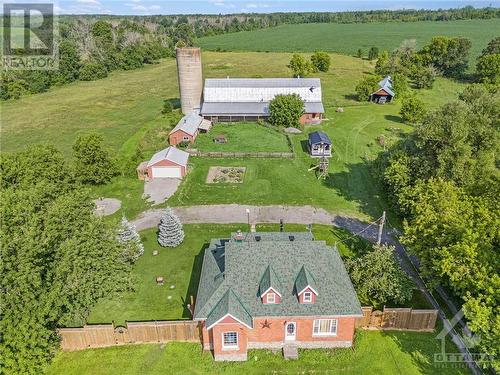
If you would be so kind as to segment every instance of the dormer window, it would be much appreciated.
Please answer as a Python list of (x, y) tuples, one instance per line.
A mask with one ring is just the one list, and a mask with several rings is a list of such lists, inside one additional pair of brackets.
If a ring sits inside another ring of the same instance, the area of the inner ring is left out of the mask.
[(306, 303), (311, 303), (312, 301), (312, 292), (304, 292), (303, 302)]
[(276, 294), (271, 292), (270, 292), (268, 293), (267, 293), (266, 297), (266, 301), (268, 304), (272, 304), (276, 303)]

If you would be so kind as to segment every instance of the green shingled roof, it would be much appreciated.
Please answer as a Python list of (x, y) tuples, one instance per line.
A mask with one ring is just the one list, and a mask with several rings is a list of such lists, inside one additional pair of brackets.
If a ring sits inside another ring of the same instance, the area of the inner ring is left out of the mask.
[(297, 294), (304, 290), (308, 286), (315, 290), (314, 291), (319, 293), (317, 285), (313, 275), (311, 273), (305, 266), (302, 266), (295, 280), (295, 291)]
[(264, 272), (260, 281), (259, 286), (259, 290), (258, 295), (260, 296), (270, 288), (272, 288), (281, 295), (281, 284), (278, 277), (275, 272), (271, 266), (268, 266)]
[[(297, 234), (275, 232), (271, 233), (244, 233), (246, 240), (238, 242), (233, 240), (213, 240), (205, 253), (195, 307), (194, 318), (203, 320), (211, 316), (211, 321), (222, 313), (216, 313), (220, 307), (219, 303), (230, 289), (245, 311), (252, 317), (267, 316), (358, 316), (362, 314), (360, 304), (342, 260), (337, 250), (326, 245), (325, 241), (315, 241), (310, 233)], [(263, 304), (259, 295), (259, 289), (279, 279), (279, 292), (282, 296), (280, 304)], [(306, 283), (319, 292), (314, 304), (299, 304), (295, 288)], [(245, 313), (241, 312), (238, 318), (243, 321)], [(269, 282), (264, 276), (269, 268)], [(261, 234), (260, 241), (254, 238)], [(288, 237), (293, 235), (293, 241)]]
[(250, 327), (252, 327), (252, 317), (236, 294), (229, 288), (214, 307), (207, 317), (206, 322), (206, 326), (209, 327), (215, 323), (222, 319), (229, 314), (234, 318), (245, 324)]

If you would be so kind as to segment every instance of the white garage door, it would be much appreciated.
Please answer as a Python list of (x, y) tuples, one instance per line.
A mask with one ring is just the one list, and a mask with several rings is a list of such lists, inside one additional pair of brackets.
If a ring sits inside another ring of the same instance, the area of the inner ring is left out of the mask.
[(152, 170), (153, 178), (181, 178), (181, 167), (153, 167)]

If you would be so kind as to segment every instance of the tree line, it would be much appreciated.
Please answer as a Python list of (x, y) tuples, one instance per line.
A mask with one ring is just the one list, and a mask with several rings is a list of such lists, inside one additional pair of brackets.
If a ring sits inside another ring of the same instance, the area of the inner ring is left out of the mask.
[(429, 281), (430, 285), (441, 285), (448, 289), (461, 304), (469, 327), (474, 333), (480, 335), (480, 341), (474, 349), (492, 356), (494, 368), (499, 369), (500, 315), (500, 206), (498, 199), (500, 192), (499, 154), (500, 148), (500, 89), (498, 84), (478, 83), (467, 87), (455, 101), (445, 104), (436, 110), (425, 114), (414, 125), (414, 131), (377, 158), (374, 163), (374, 172), (381, 184), (391, 205), (404, 219), (404, 234), (401, 241), (419, 258), (421, 272)]
[(144, 251), (140, 238), (134, 227), (124, 218), (121, 225), (98, 217), (93, 212), (95, 205), (91, 200), (88, 185), (106, 183), (117, 172), (116, 165), (102, 145), (102, 138), (94, 133), (79, 137), (73, 147), (73, 162), (69, 163), (56, 148), (50, 145), (36, 145), (15, 153), (2, 153), (0, 160), (0, 191), (2, 198), (0, 202), (0, 286), (2, 308), (0, 312), (0, 351), (2, 355), (2, 374), (41, 374), (49, 364), (59, 345), (56, 328), (63, 326), (80, 326), (84, 324), (91, 309), (99, 299), (135, 288), (130, 272), (133, 264)]
[[(431, 10), (368, 11), (323, 13), (282, 13), (260, 14), (204, 15), (148, 16), (61, 16), (60, 23), (59, 60), (60, 68), (56, 71), (3, 71), (1, 75), (0, 88), (0, 98), (4, 100), (47, 91), (50, 87), (67, 84), (79, 80), (87, 81), (104, 78), (113, 70), (122, 69), (126, 70), (135, 69), (156, 62), (161, 58), (174, 56), (175, 46), (193, 45), (197, 37), (266, 28), (286, 24), (330, 22), (328, 23), (352, 23), (385, 22), (444, 21), (451, 20), (500, 18), (500, 8), (466, 8), (433, 11)], [(491, 59), (482, 61), (481, 69), (487, 71), (492, 63)]]

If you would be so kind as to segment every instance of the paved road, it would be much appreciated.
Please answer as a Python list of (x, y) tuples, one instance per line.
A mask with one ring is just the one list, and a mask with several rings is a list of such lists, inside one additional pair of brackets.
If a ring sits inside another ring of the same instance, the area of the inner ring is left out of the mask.
[[(358, 219), (345, 216), (332, 214), (323, 209), (310, 206), (282, 206), (278, 205), (266, 206), (258, 206), (231, 204), (225, 205), (208, 205), (181, 207), (173, 208), (183, 223), (215, 223), (219, 224), (240, 223), (278, 223), (282, 218), (285, 223), (333, 225), (358, 235), (372, 242), (376, 241), (378, 233), (378, 225), (372, 225), (367, 228), (368, 223), (362, 221)], [(413, 280), (439, 314), (445, 328), (452, 340), (466, 359), (473, 374), (478, 375), (482, 373), (472, 360), (470, 355), (461, 336), (456, 331), (453, 324), (449, 321), (421, 278), (412, 260), (408, 255), (405, 248), (398, 240), (396, 231), (386, 226), (383, 231), (382, 242), (395, 246), (397, 256), (402, 267)], [(142, 213), (133, 223), (140, 230), (156, 227), (163, 212), (163, 209), (152, 209)], [(246, 212), (247, 208), (250, 212), (249, 217)]]

